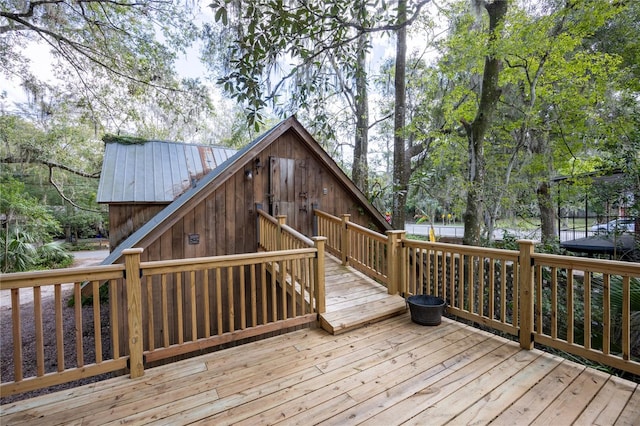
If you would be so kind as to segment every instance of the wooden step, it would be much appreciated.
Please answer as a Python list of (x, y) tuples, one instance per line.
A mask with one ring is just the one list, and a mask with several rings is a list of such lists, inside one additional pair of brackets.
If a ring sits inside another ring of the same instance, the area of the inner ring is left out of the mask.
[(387, 296), (364, 304), (358, 305), (332, 312), (327, 312), (320, 315), (320, 322), (323, 329), (335, 335), (351, 330), (398, 315), (405, 313), (407, 308), (404, 298), (398, 295), (387, 295)]

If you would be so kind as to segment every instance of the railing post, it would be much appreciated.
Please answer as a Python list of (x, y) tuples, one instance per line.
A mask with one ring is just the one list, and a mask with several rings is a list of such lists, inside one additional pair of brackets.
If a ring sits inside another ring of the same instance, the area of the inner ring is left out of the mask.
[(315, 287), (316, 309), (319, 314), (323, 314), (327, 308), (326, 307), (324, 283), (324, 247), (327, 241), (327, 237), (313, 237), (312, 239), (318, 252), (316, 259), (315, 278), (316, 285)]
[(276, 238), (276, 250), (281, 250), (282, 248), (282, 225), (285, 225), (287, 216), (285, 215), (279, 215), (277, 216), (276, 216), (278, 223)]
[(143, 248), (134, 248), (130, 249), (126, 249), (122, 252), (125, 257), (126, 278), (125, 282), (127, 298), (128, 333), (129, 351), (130, 377), (135, 378), (143, 376), (144, 372), (143, 345), (142, 316), (142, 298), (140, 274), (140, 256), (143, 251)]
[(532, 256), (534, 252), (534, 242), (529, 240), (518, 240), (520, 254), (519, 255), (519, 296), (520, 300), (519, 325), (520, 329), (519, 336), (520, 347), (528, 350), (533, 349), (534, 345), (533, 331), (534, 319), (534, 282)]
[(397, 294), (400, 290), (404, 291), (405, 284), (403, 280), (403, 272), (404, 266), (400, 254), (399, 248), (401, 241), (404, 236), (405, 232), (404, 230), (391, 230), (386, 232), (388, 238), (387, 245), (387, 286), (389, 294)]
[(348, 225), (350, 218), (350, 214), (343, 214), (342, 216), (341, 245), (341, 252), (342, 264), (346, 266), (348, 265), (348, 262), (350, 250), (350, 241), (349, 234)]

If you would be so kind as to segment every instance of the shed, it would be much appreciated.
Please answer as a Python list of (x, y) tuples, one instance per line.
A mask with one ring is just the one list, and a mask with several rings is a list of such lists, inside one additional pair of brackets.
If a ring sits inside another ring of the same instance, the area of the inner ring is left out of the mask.
[[(110, 224), (111, 233), (116, 232), (121, 240), (102, 264), (122, 262), (122, 250), (134, 247), (143, 248), (142, 261), (166, 260), (256, 252), (258, 248), (257, 233), (257, 209), (262, 209), (273, 215), (287, 215), (287, 224), (308, 236), (313, 236), (314, 207), (334, 215), (351, 214), (351, 221), (380, 232), (391, 229), (384, 218), (314, 139), (293, 116), (275, 126), (205, 174), (190, 173), (183, 170), (178, 178), (164, 179), (162, 174), (181, 160), (181, 155), (160, 158), (161, 170), (154, 166), (156, 151), (148, 148), (138, 155), (140, 147), (107, 147), (107, 151), (135, 150), (118, 161), (105, 161), (101, 180), (112, 179), (125, 174), (131, 160), (133, 170), (150, 169), (118, 184), (101, 182), (101, 201), (109, 203), (110, 217), (122, 215), (122, 219)], [(168, 277), (166, 284), (170, 296), (177, 298), (170, 303), (180, 303), (186, 317), (191, 308), (187, 298), (179, 299), (175, 290), (180, 286), (182, 294), (188, 294), (184, 279)], [(224, 287), (219, 296), (214, 296), (213, 278), (199, 275), (195, 278), (210, 288), (209, 297), (220, 297), (222, 304), (233, 303), (236, 311), (240, 311), (239, 298), (231, 296)], [(159, 310), (160, 293), (143, 297), (143, 310)], [(145, 193), (167, 196), (171, 189), (180, 194), (168, 204), (166, 198), (150, 198), (134, 195)], [(230, 324), (225, 317), (219, 325), (213, 317), (212, 329), (233, 330), (240, 324)], [(167, 331), (173, 344), (179, 340), (179, 331), (192, 332), (187, 322), (183, 331), (172, 327)], [(118, 288), (118, 294), (109, 296), (123, 304), (127, 297), (123, 288)], [(119, 310), (117, 325), (122, 328), (127, 323), (124, 310)], [(167, 186), (153, 191), (142, 191), (158, 181), (164, 182)], [(234, 289), (249, 285), (234, 275)], [(160, 341), (164, 330), (154, 329), (155, 340)], [(195, 295), (200, 312), (203, 295), (199, 293)], [(129, 197), (114, 197), (118, 191), (127, 192)], [(125, 212), (134, 212), (136, 217), (127, 217)], [(271, 303), (257, 303), (270, 309)], [(185, 176), (189, 176), (190, 184), (184, 184)], [(112, 190), (110, 198), (106, 196), (109, 186)], [(120, 351), (127, 350), (121, 340)]]
[(313, 209), (317, 208), (334, 215), (351, 214), (351, 221), (381, 232), (391, 229), (385, 219), (299, 122), (294, 116), (276, 125), (239, 151), (222, 148), (154, 141), (138, 144), (109, 143), (106, 147), (97, 201), (109, 204), (110, 238), (115, 243), (104, 264), (117, 262), (125, 248), (144, 247), (143, 260), (162, 260), (254, 252), (257, 248), (256, 225), (258, 207), (274, 215), (286, 215), (288, 224), (309, 237), (313, 234)]

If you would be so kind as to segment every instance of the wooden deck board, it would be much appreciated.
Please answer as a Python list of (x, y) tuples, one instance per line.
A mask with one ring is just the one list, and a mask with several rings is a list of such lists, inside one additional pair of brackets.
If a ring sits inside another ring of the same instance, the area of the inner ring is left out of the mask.
[(636, 384), (595, 371), (537, 350), (523, 352), (517, 344), (447, 319), (439, 327), (424, 327), (411, 323), (409, 313), (339, 335), (331, 335), (320, 329), (305, 329), (148, 370), (141, 379), (131, 379), (125, 376), (2, 406), (0, 420), (2, 424), (54, 425), (59, 424), (251, 424), (384, 424), (489, 424), (537, 423), (560, 424), (640, 424), (640, 391)]

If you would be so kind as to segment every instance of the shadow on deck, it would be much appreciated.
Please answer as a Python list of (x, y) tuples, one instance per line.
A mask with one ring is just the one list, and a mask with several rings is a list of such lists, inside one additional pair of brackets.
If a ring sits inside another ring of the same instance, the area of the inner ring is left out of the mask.
[(327, 255), (325, 259), (325, 278), (326, 312), (320, 315), (320, 324), (323, 329), (333, 334), (338, 334), (401, 314), (406, 311), (406, 301), (399, 295), (388, 295), (387, 288), (361, 273), (350, 267), (343, 266), (337, 258)]

